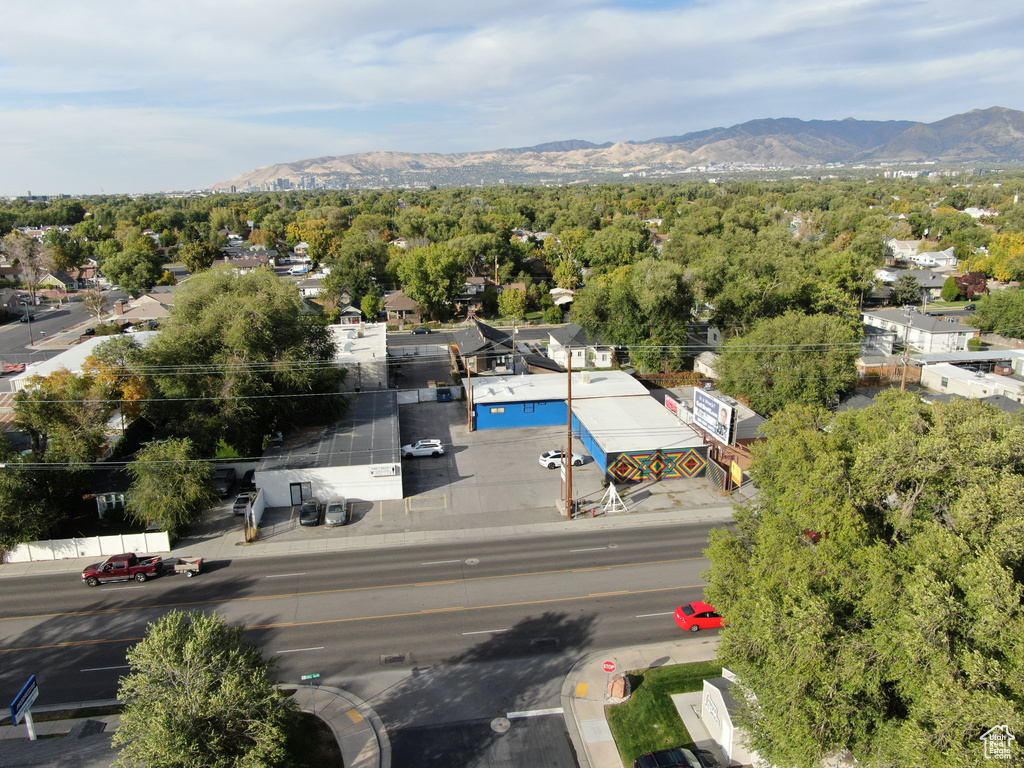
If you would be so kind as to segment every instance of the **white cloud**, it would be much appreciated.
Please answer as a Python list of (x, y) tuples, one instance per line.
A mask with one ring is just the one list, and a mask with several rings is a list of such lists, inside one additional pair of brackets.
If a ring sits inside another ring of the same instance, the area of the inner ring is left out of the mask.
[(1024, 6), (1002, 0), (970, 8), (948, 0), (696, 0), (672, 9), (640, 10), (596, 0), (426, 4), (407, 0), (190, 1), (169, 4), (88, 0), (43, 3), (9, 0), (0, 34), (0, 167), (5, 168), (0, 193), (157, 189), (205, 185), (261, 165), (323, 155), (382, 149), (448, 152), (516, 146), (573, 137), (601, 141), (651, 138), (765, 117), (935, 120), (970, 109), (996, 105), (1019, 108), (1017, 75), (1024, 60)]

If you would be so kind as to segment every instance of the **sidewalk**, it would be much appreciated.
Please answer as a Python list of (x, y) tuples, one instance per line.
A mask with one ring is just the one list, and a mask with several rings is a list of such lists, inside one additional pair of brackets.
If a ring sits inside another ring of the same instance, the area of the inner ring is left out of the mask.
[[(719, 641), (718, 635), (704, 637), (689, 637), (671, 642), (629, 647), (613, 651), (592, 653), (576, 664), (566, 677), (561, 690), (561, 696), (566, 724), (581, 768), (622, 768), (622, 762), (605, 717), (605, 702), (608, 683), (613, 673), (606, 672), (602, 665), (609, 660), (615, 664), (616, 673), (648, 668), (712, 660), (716, 658)], [(697, 746), (717, 753), (716, 745), (707, 742), (703, 728), (692, 711), (690, 699), (684, 699), (678, 706), (682, 718)], [(692, 698), (699, 703), (700, 693), (695, 693)]]
[[(242, 530), (238, 528), (216, 534), (187, 536), (174, 544), (169, 554), (174, 557), (203, 558), (209, 561), (259, 557), (291, 556), (296, 554), (349, 551), (400, 546), (444, 543), (559, 534), (572, 534), (629, 527), (655, 526), (701, 522), (729, 522), (733, 516), (733, 505), (723, 498), (723, 505), (684, 509), (678, 508), (579, 518), (572, 520), (565, 519), (500, 526), (484, 525), (477, 527), (446, 529), (403, 530), (367, 535), (336, 529), (340, 535), (318, 539), (267, 540), (244, 544)], [(59, 573), (79, 575), (84, 567), (103, 558), (90, 557), (11, 563), (0, 563), (0, 578)]]

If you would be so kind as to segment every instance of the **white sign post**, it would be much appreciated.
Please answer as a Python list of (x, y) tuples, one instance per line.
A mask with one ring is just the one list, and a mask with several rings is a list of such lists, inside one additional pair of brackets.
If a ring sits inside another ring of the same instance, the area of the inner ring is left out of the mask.
[(13, 724), (18, 724), (22, 716), (24, 716), (28, 733), (30, 740), (37, 740), (30, 708), (38, 696), (38, 688), (35, 676), (33, 674), (12, 702), (10, 706)]

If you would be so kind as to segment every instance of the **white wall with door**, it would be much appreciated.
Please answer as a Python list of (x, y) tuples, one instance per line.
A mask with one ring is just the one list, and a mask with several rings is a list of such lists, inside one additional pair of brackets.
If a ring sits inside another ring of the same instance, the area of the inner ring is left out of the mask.
[(266, 506), (283, 507), (298, 504), (304, 499), (314, 496), (322, 501), (338, 496), (374, 501), (403, 499), (402, 473), (400, 462), (378, 465), (363, 465), (340, 467), (256, 471), (255, 484), (265, 492)]

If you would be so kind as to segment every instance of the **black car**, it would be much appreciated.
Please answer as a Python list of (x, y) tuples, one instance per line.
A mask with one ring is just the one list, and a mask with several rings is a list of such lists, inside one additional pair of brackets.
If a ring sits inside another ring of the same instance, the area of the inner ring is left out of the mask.
[(320, 524), (321, 518), (321, 505), (317, 499), (311, 498), (303, 501), (299, 509), (299, 523), (303, 526), (316, 526)]
[(433, 331), (428, 327), (420, 327), (413, 330), (412, 334), (418, 335), (423, 334), (429, 334)]
[(696, 749), (696, 753), (684, 748), (671, 748), (641, 755), (634, 761), (633, 768), (717, 768), (719, 764), (712, 754), (706, 750)]

